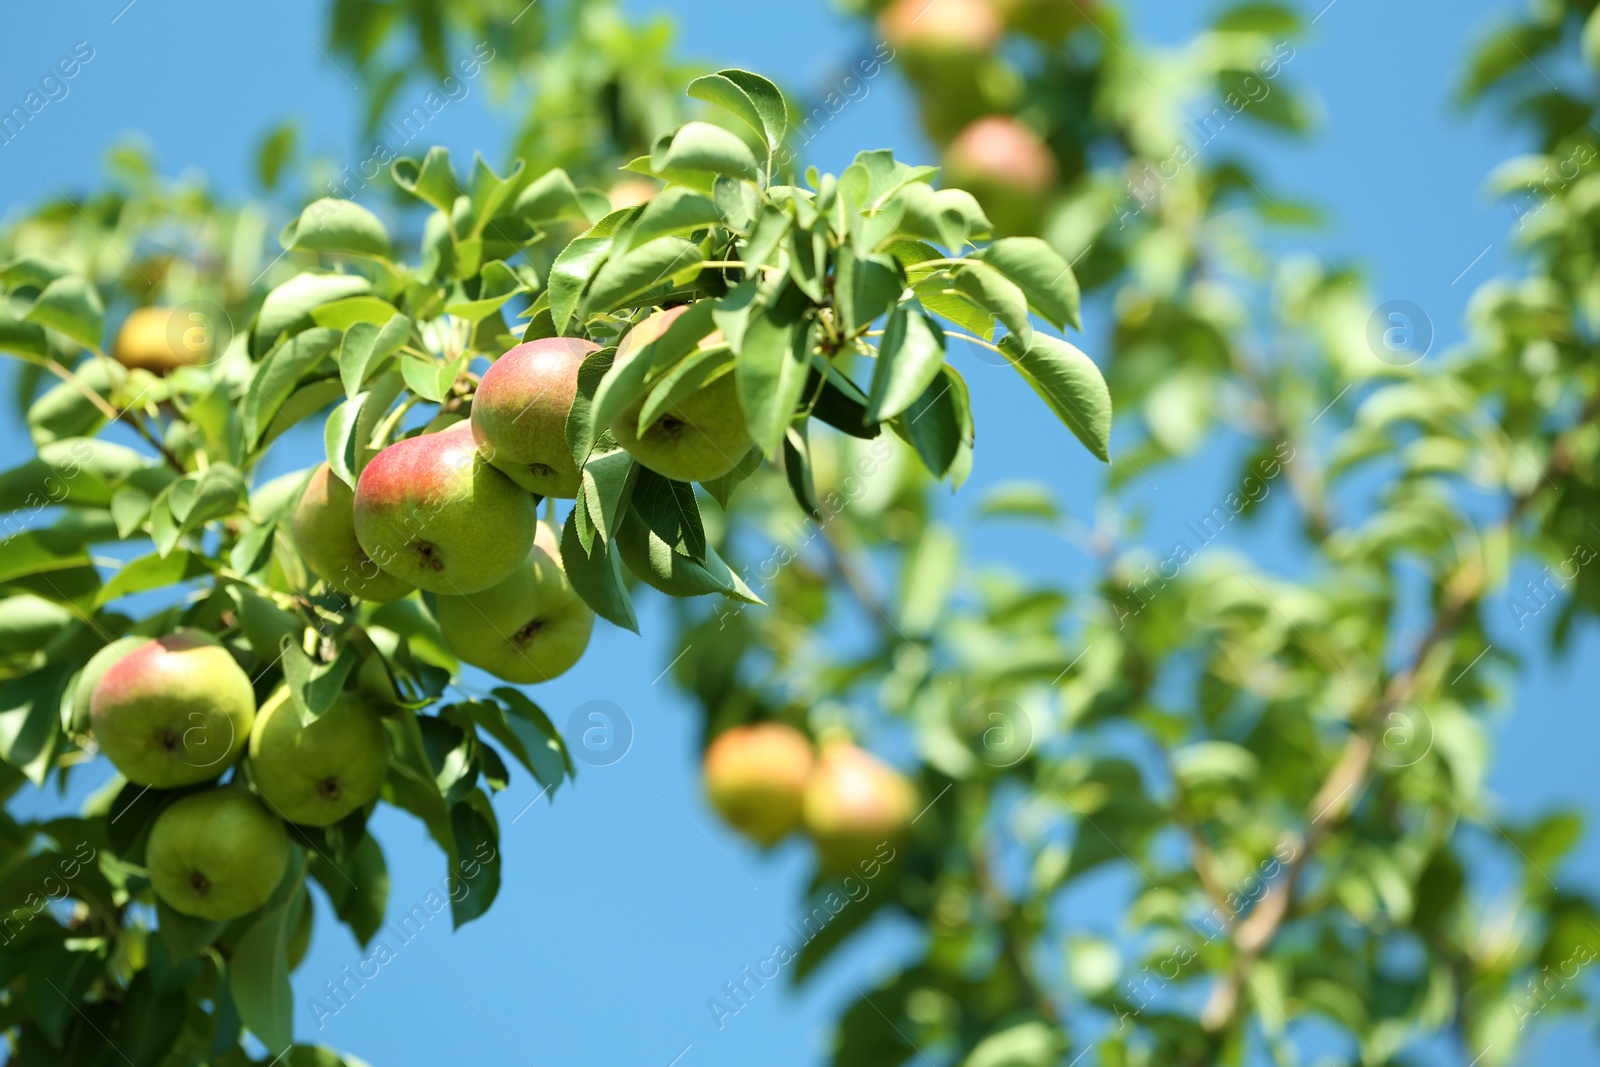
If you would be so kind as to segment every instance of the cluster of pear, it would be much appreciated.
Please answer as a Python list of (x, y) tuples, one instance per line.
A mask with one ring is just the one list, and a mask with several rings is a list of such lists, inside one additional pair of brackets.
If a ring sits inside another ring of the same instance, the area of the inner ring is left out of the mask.
[[(392, 600), (419, 588), (437, 595), (435, 612), (443, 637), (461, 659), (516, 684), (543, 682), (575, 666), (589, 644), (595, 616), (567, 579), (555, 530), (536, 519), (538, 497), (575, 498), (583, 483), (565, 433), (583, 361), (600, 347), (584, 339), (556, 337), (522, 343), (497, 359), (479, 381), (468, 420), (391, 444), (370, 459), (352, 490), (324, 464), (315, 470), (291, 519), (297, 546), (311, 571), (346, 595), (377, 601)], [(710, 480), (730, 471), (751, 447), (730, 362), (723, 369), (663, 408), (650, 424), (640, 427), (643, 398), (621, 414), (610, 431), (641, 465), (681, 482)], [(617, 361), (634, 359), (686, 309), (676, 308), (652, 314), (628, 332), (618, 347)], [(721, 340), (715, 332), (701, 342), (709, 348)]]
[(805, 734), (782, 723), (766, 722), (732, 728), (717, 736), (707, 748), (704, 761), (704, 779), (709, 801), (729, 824), (765, 848), (800, 828), (812, 839), (823, 871), (843, 872), (873, 854), (879, 845), (903, 838), (916, 814), (917, 791), (906, 777), (845, 738), (825, 739), (818, 754)]
[(936, 140), (945, 143), (944, 164), (951, 183), (975, 194), (1001, 233), (1031, 232), (1041, 218), (1058, 176), (1057, 162), (1048, 145), (1034, 128), (1008, 111), (1014, 105), (1015, 76), (996, 55), (1008, 27), (1053, 46), (1091, 18), (1094, 5), (1085, 0), (940, 0), (930, 6), (926, 0), (893, 0), (879, 15), (879, 30), (919, 87), (925, 125)]
[(379, 710), (355, 693), (342, 693), (329, 710), (305, 725), (287, 688), (278, 688), (258, 708), (251, 680), (223, 645), (206, 633), (185, 629), (157, 638), (124, 637), (102, 649), (87, 663), (74, 694), (73, 722), (91, 731), (99, 747), (128, 782), (152, 789), (181, 789), (217, 780), (244, 755), (248, 773), (225, 786), (188, 793), (165, 807), (151, 827), (146, 847), (146, 866), (157, 896), (176, 911), (194, 917), (226, 921), (263, 905), (282, 878), (291, 856), (285, 822), (328, 827), (377, 799), (391, 756)]

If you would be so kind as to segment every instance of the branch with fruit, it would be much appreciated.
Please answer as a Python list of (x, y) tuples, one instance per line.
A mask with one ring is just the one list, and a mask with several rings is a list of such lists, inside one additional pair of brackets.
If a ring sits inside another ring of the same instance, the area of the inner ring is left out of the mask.
[[(454, 923), (482, 915), (498, 889), (498, 827), (489, 795), (507, 785), (506, 752), (552, 792), (574, 770), (560, 733), (519, 686), (553, 679), (581, 661), (597, 616), (635, 631), (634, 588), (761, 602), (719, 550), (701, 507), (722, 505), (763, 461), (780, 466), (800, 510), (821, 515), (810, 459), (812, 433), (899, 437), (933, 474), (959, 486), (970, 467), (974, 433), (965, 382), (945, 358), (952, 335), (1000, 351), (1079, 440), (1104, 460), (1109, 447), (1110, 395), (1093, 361), (1034, 323), (1077, 326), (1078, 290), (1068, 263), (1035, 238), (984, 242), (990, 222), (968, 193), (933, 186), (937, 171), (866, 151), (840, 175), (779, 173), (788, 106), (765, 78), (731, 69), (694, 81), (691, 94), (727, 108), (744, 133), (691, 121), (628, 166), (656, 191), (620, 211), (561, 172), (497, 175), (480, 158), (463, 181), (443, 149), (394, 163), (393, 179), (427, 211), (416, 262), (404, 261), (379, 217), (349, 200), (317, 200), (281, 233), (283, 249), (306, 269), (265, 294), (246, 329), (232, 336), (221, 308), (142, 307), (127, 314), (109, 354), (101, 348), (107, 313), (92, 279), (34, 253), (0, 267), (0, 348), (63, 378), (28, 409), (38, 456), (0, 476), (10, 511), (51, 483), (52, 525), (9, 537), (0, 556), (13, 610), (44, 621), (8, 632), (4, 693), (19, 723), (0, 755), (39, 784), (100, 750), (121, 775), (80, 820), (57, 820), (56, 841), (78, 834), (98, 848), (105, 900), (84, 915), (97, 934), (80, 948), (52, 942), (62, 965), (109, 967), (128, 937), (148, 938), (130, 904), (154, 904), (157, 936), (173, 962), (194, 969), (193, 995), (231, 1004), (241, 1024), (276, 1052), (294, 1040), (287, 995), (292, 935), (310, 922), (306, 880), (315, 877), (359, 940), (370, 939), (383, 913), (383, 855), (364, 827), (379, 800), (416, 814), (448, 857)], [(846, 868), (906, 828), (917, 801), (911, 786), (862, 750), (832, 740), (816, 759), (804, 734), (773, 724), (727, 734), (712, 751), (711, 799), (736, 827), (767, 843), (804, 823), (830, 869)], [(315, 469), (262, 478), (283, 441), (327, 456)], [(88, 545), (148, 541), (153, 550), (104, 575)], [(476, 694), (458, 681), (463, 662), (513, 684)], [(159, 457), (107, 437), (124, 423)], [(39, 1033), (60, 1048), (66, 1019)]]

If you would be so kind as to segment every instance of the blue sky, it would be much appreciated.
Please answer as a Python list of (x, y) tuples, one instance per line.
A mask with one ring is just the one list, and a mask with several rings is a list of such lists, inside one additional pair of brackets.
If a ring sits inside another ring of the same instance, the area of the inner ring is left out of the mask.
[[(324, 926), (296, 980), (298, 1032), (382, 1064), (427, 1062), (656, 1064), (801, 1066), (825, 1061), (828, 1020), (915, 943), (913, 930), (888, 925), (838, 959), (799, 995), (771, 984), (719, 1032), (705, 1005), (745, 965), (766, 956), (797, 910), (809, 863), (801, 845), (761, 855), (720, 826), (699, 797), (692, 710), (658, 677), (670, 658), (663, 614), (647, 609), (642, 639), (602, 625), (583, 665), (535, 695), (559, 723), (588, 700), (613, 701), (633, 723), (633, 748), (613, 766), (587, 769), (551, 802), (523, 775), (499, 801), (505, 859), (504, 891), (491, 914), (454, 935), (435, 919), (319, 1030), (308, 1000), (363, 954), (343, 932)], [(1325, 227), (1284, 237), (1283, 251), (1361, 262), (1377, 299), (1413, 301), (1432, 319), (1438, 354), (1458, 339), (1471, 289), (1514, 265), (1506, 238), (1512, 212), (1485, 195), (1483, 177), (1516, 147), (1494, 116), (1462, 114), (1451, 101), (1463, 50), (1506, 19), (1507, 0), (1419, 0), (1403, 5), (1367, 0), (1314, 0), (1306, 15), (1321, 14), (1287, 71), (1319, 100), (1319, 135), (1303, 145), (1242, 128), (1228, 130), (1228, 152), (1249, 153), (1277, 189), (1326, 208)], [(81, 40), (95, 51), (69, 89), (0, 154), (0, 204), (15, 205), (94, 184), (111, 140), (135, 130), (154, 146), (165, 171), (202, 170), (226, 196), (250, 191), (256, 141), (285, 114), (298, 118), (311, 151), (333, 159), (363, 159), (356, 93), (320, 50), (323, 5), (312, 0), (250, 0), (223, 8), (193, 0), (97, 0), (89, 4), (33, 6), (0, 36), (0, 104), (8, 105)], [(1496, 718), (1495, 813), (1523, 817), (1560, 802), (1596, 810), (1600, 786), (1588, 763), (1600, 746), (1600, 728), (1576, 698), (1600, 682), (1593, 627), (1581, 631), (1568, 663), (1535, 662)], [(700, 61), (760, 69), (794, 88), (827, 88), (843, 60), (871, 46), (866, 28), (838, 17), (824, 0), (753, 6), (746, 0), (632, 0), (629, 10), (682, 15), (681, 50)], [(1063, 461), (1059, 427), (1010, 372), (971, 361), (969, 372), (981, 442), (970, 495), (1009, 475), (1051, 482), (1078, 518), (1092, 520), (1094, 465), (1071, 448)], [(819, 166), (842, 166), (858, 147), (888, 145), (904, 156), (927, 158), (908, 95), (894, 78), (878, 78), (811, 146)], [(376, 826), (391, 863), (391, 912), (406, 912), (439, 882), (443, 861), (414, 820), (386, 814)], [(1188, 477), (1166, 472), (1147, 500), (1152, 546), (1228, 489), (1233, 470), (1208, 465)], [(441, 115), (428, 132), (462, 158), (478, 147), (495, 159), (507, 136), (478, 93)], [(1187, 0), (1136, 0), (1134, 22), (1148, 40), (1179, 42), (1216, 6)], [(1014, 533), (985, 545), (994, 558), (1053, 561), (1070, 553), (1035, 534)], [(1582, 1061), (1576, 1027), (1565, 1026), (1518, 1062), (1531, 1066)], [(1565, 877), (1593, 886), (1600, 881), (1600, 847), (1591, 838)], [(27, 446), (20, 427), (0, 426), (0, 442), (14, 454)], [(1234, 549), (1270, 553), (1261, 538), (1240, 532)], [(1507, 625), (1509, 648), (1533, 648)], [(1071, 565), (1040, 561), (1040, 569), (1069, 573)]]

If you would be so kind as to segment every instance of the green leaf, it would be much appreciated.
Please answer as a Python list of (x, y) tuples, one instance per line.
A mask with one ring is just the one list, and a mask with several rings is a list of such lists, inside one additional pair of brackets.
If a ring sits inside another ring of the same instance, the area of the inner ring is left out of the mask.
[(342, 861), (320, 851), (310, 855), (309, 872), (321, 883), (336, 914), (349, 928), (361, 945), (366, 946), (383, 924), (390, 887), (389, 877), (382, 849), (370, 834), (364, 833)]
[(86, 347), (94, 348), (100, 345), (104, 332), (104, 309), (98, 293), (88, 281), (73, 275), (65, 275), (50, 282), (39, 295), (24, 317), (28, 321), (60, 332)]
[(358, 275), (302, 273), (278, 286), (267, 295), (257, 316), (251, 339), (252, 356), (260, 357), (277, 344), (281, 335), (297, 333), (312, 326), (311, 311), (318, 307), (346, 297), (371, 292), (371, 283)]
[(239, 940), (230, 960), (229, 985), (233, 1000), (245, 1025), (272, 1052), (276, 1053), (293, 1043), (292, 992), (289, 979), (288, 946), (302, 908), (307, 907), (308, 897), (301, 882), (296, 885), (283, 902), (263, 912)]
[(944, 334), (916, 301), (898, 305), (890, 315), (874, 368), (869, 396), (867, 417), (869, 421), (883, 421), (897, 416), (924, 395), (938, 376), (945, 360)]
[(421, 358), (407, 354), (400, 358), (400, 368), (407, 388), (427, 400), (437, 403), (443, 401), (466, 364), (468, 354), (464, 354), (449, 362)]
[(307, 206), (297, 220), (287, 226), (280, 237), (280, 242), (286, 250), (345, 254), (375, 258), (387, 258), (390, 251), (389, 237), (381, 221), (369, 210), (350, 200), (329, 197), (320, 199)]
[(745, 414), (750, 437), (766, 457), (775, 459), (779, 456), (785, 431), (791, 422), (809, 376), (809, 359), (816, 328), (815, 319), (808, 315), (798, 316), (770, 306), (749, 321), (737, 351), (737, 382), (740, 402)]
[(87, 438), (108, 422), (101, 408), (85, 395), (86, 391), (109, 401), (117, 389), (126, 379), (126, 372), (120, 365), (98, 356), (89, 356), (72, 372), (75, 382), (63, 381), (42, 393), (29, 407), (26, 416), (30, 434), (38, 447), (70, 438)]
[(450, 809), (451, 825), (458, 845), (459, 859), (450, 872), (450, 894), (453, 924), (457, 928), (485, 913), (498, 895), (501, 879), (498, 824), (488, 797), (479, 789), (474, 789)]
[(962, 1067), (1052, 1067), (1061, 1061), (1066, 1050), (1065, 1043), (1057, 1030), (1044, 1022), (1035, 1020), (1012, 1026), (983, 1038), (963, 1062)]
[(164, 557), (157, 553), (135, 559), (118, 570), (100, 590), (95, 599), (96, 608), (129, 594), (176, 585), (210, 573), (209, 560), (186, 550), (174, 552)]
[(302, 723), (308, 725), (327, 712), (339, 695), (358, 658), (353, 647), (345, 646), (331, 662), (313, 661), (302, 649), (298, 641), (298, 634), (289, 634), (281, 639), (281, 665), (285, 681)]
[(559, 333), (566, 334), (583, 292), (611, 249), (612, 239), (608, 237), (582, 237), (572, 240), (553, 261), (548, 279), (551, 316)]
[(15, 318), (4, 310), (0, 308), (0, 351), (43, 359), (51, 358), (51, 350), (45, 330), (41, 326)]
[(398, 314), (378, 326), (368, 322), (356, 323), (347, 329), (342, 340), (338, 358), (339, 371), (347, 397), (354, 397), (373, 373), (408, 340), (411, 332), (411, 320)]
[(876, 254), (858, 258), (847, 246), (838, 252), (834, 293), (836, 306), (843, 326), (850, 331), (862, 329), (890, 310), (899, 299), (906, 287), (906, 280), (895, 260), (888, 256)]
[(976, 254), (977, 258), (988, 264), (1015, 284), (1025, 295), (1028, 305), (1059, 329), (1069, 327), (1080, 329), (1080, 293), (1078, 283), (1068, 262), (1044, 241), (1033, 237), (1002, 238)]
[(61, 711), (68, 681), (75, 665), (50, 664), (0, 684), (0, 759), (25, 774), (38, 786), (43, 786), (61, 737)]
[(496, 260), (484, 265), (481, 270), (479, 293), (476, 298), (452, 302), (445, 307), (446, 313), (473, 322), (477, 322), (496, 312), (517, 294), (525, 291), (529, 288), (518, 275), (502, 261)]
[(1002, 351), (1034, 390), (1080, 440), (1102, 461), (1109, 461), (1109, 441), (1112, 419), (1112, 406), (1108, 387), (1093, 361), (1070, 343), (1042, 334), (1036, 334), (1031, 348), (1024, 350), (1014, 337), (1008, 337), (1001, 344)]
[(778, 88), (767, 79), (744, 70), (725, 69), (696, 79), (687, 87), (689, 96), (724, 107), (740, 119), (756, 134), (764, 140), (770, 150), (775, 150), (783, 143), (787, 130), (787, 106)]
[(390, 171), (395, 183), (405, 191), (448, 215), (457, 197), (461, 195), (447, 149), (442, 147), (432, 147), (419, 165), (415, 160), (405, 157), (398, 158), (391, 164)]
[(615, 544), (619, 555), (632, 573), (654, 588), (676, 597), (689, 597), (718, 593), (752, 604), (763, 603), (710, 546), (706, 546), (700, 559), (695, 559), (659, 534), (635, 511), (629, 511), (615, 536)]
[(270, 191), (275, 189), (286, 166), (293, 156), (297, 138), (296, 130), (293, 124), (285, 122), (275, 127), (262, 141), (257, 150), (257, 177), (263, 188)]
[(576, 187), (565, 170), (556, 167), (530, 183), (517, 197), (513, 204), (513, 212), (535, 223), (566, 219), (584, 219), (585, 215)]
[(361, 393), (340, 403), (330, 414), (324, 425), (324, 447), (327, 461), (333, 474), (347, 485), (354, 487), (361, 468), (360, 418), (364, 402), (371, 398), (369, 393)]
[(581, 499), (568, 515), (562, 534), (561, 551), (563, 565), (574, 588), (588, 605), (598, 614), (619, 626), (638, 633), (637, 617), (621, 576), (618, 561), (607, 539), (592, 536), (587, 548), (578, 532), (578, 513), (588, 507)]
[(519, 181), (524, 165), (521, 159), (516, 160), (510, 172), (503, 178), (497, 175), (480, 153), (475, 153), (468, 191), (468, 207), (472, 223), (468, 230), (471, 235), (481, 235), (492, 219), (497, 216)]
[(398, 315), (398, 309), (387, 301), (368, 295), (360, 295), (339, 300), (314, 309), (309, 313), (315, 325), (343, 331), (357, 324), (384, 325)]
[(609, 310), (628, 304), (661, 285), (672, 283), (677, 275), (693, 270), (704, 257), (699, 246), (685, 239), (669, 236), (655, 239), (620, 256), (612, 255), (597, 272), (583, 303), (586, 315)]
[(338, 331), (319, 327), (295, 335), (273, 349), (259, 365), (247, 391), (243, 406), (243, 435), (246, 445), (253, 447), (282, 408), (302, 378), (319, 367), (342, 338)]
[(248, 493), (240, 471), (227, 464), (215, 463), (201, 473), (185, 475), (173, 483), (168, 491), (168, 507), (184, 533), (196, 529), (211, 519), (230, 516), (241, 509)]
[(669, 235), (682, 235), (719, 224), (722, 220), (721, 212), (713, 200), (691, 190), (678, 186), (668, 186), (649, 201), (628, 232), (628, 249), (637, 248), (654, 239)]
[[(997, 271), (981, 263), (970, 263), (958, 267), (954, 273), (954, 283), (956, 290), (966, 295), (1001, 323), (1025, 347), (1031, 343), (1033, 331), (1028, 315), (1026, 300), (1020, 288), (1012, 283)], [(991, 326), (978, 335), (991, 340), (995, 332)]]
[(891, 425), (897, 434), (911, 444), (929, 471), (940, 477), (948, 476), (957, 488), (970, 470), (973, 431), (967, 388), (963, 379), (952, 367), (945, 366), (925, 391)]
[(759, 180), (762, 172), (748, 145), (735, 135), (720, 127), (704, 122), (690, 122), (678, 130), (664, 146), (658, 148), (651, 161), (657, 172), (688, 171), (702, 171), (753, 181)]
[(495, 689), (492, 694), (503, 702), (513, 721), (519, 721), (531, 726), (541, 740), (536, 743), (527, 740), (528, 735), (520, 731), (532, 761), (532, 770), (541, 783), (549, 785), (553, 793), (559, 784), (563, 773), (568, 777), (574, 777), (576, 770), (564, 739), (542, 708), (519, 690), (502, 686)]

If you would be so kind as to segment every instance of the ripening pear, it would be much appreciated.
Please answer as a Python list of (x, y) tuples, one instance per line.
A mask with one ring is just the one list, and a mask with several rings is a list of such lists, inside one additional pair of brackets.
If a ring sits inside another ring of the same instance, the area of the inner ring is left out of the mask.
[(311, 571), (344, 595), (380, 602), (398, 599), (411, 591), (412, 587), (401, 579), (385, 572), (367, 555), (356, 538), (353, 513), (355, 494), (324, 462), (315, 469), (292, 516), (291, 526), (295, 544)]
[(769, 847), (800, 826), (802, 801), (815, 762), (811, 742), (803, 733), (787, 725), (769, 722), (732, 728), (717, 736), (706, 750), (704, 762), (705, 784), (709, 801), (728, 823), (762, 846)]
[(987, 115), (962, 128), (945, 150), (946, 174), (951, 183), (972, 193), (980, 202), (999, 233), (1029, 232), (1040, 219), (1057, 176), (1057, 164), (1048, 146), (1034, 130), (1012, 116)]
[(212, 343), (209, 327), (198, 314), (186, 318), (178, 316), (173, 308), (145, 307), (133, 310), (124, 322), (114, 342), (113, 351), (118, 362), (131, 369), (136, 368), (162, 375), (181, 366), (204, 364), (211, 358)]
[(990, 0), (894, 0), (879, 17), (878, 28), (884, 40), (911, 62), (931, 60), (967, 60), (990, 52), (999, 44), (1004, 29), (999, 12)]
[(151, 827), (146, 850), (146, 864), (155, 893), (175, 911), (193, 917), (223, 922), (247, 914), (266, 902), (283, 877), (290, 859), (290, 847), (285, 825), (245, 790), (231, 786), (185, 796), (164, 809)]
[(460, 422), (447, 429), (402, 440), (380, 451), (362, 471), (355, 490), (354, 525), (359, 546), (385, 572), (425, 590), (439, 594), (464, 595), (481, 591), (506, 579), (526, 557), (537, 519), (534, 497), (497, 470), (478, 453), (469, 423)]
[[(731, 370), (666, 409), (641, 435), (638, 424), (648, 393), (621, 414), (610, 427), (618, 442), (642, 465), (666, 477), (686, 482), (709, 481), (732, 470), (752, 446), (739, 398), (736, 377)], [(662, 336), (687, 306), (656, 312), (637, 324), (620, 342), (616, 358), (618, 366), (633, 357)], [(700, 340), (702, 348), (723, 342), (720, 329)]]
[(94, 690), (99, 681), (110, 668), (130, 651), (145, 643), (149, 638), (129, 635), (115, 640), (103, 647), (90, 658), (80, 673), (73, 695), (73, 704), (69, 724), (70, 733), (85, 734), (91, 730), (91, 703)]
[(834, 741), (825, 745), (805, 790), (802, 809), (804, 825), (816, 845), (822, 868), (832, 871), (842, 870), (873, 854), (879, 844), (903, 838), (915, 813), (917, 794), (914, 786), (904, 775), (848, 741)]
[(377, 709), (357, 692), (341, 692), (329, 709), (308, 725), (303, 725), (288, 688), (280, 688), (262, 704), (250, 737), (248, 764), (253, 785), (277, 815), (289, 822), (313, 826), (330, 826), (377, 798), (388, 770), (390, 755), (388, 735)]
[(562, 566), (558, 540), (552, 528), (541, 522), (531, 547), (521, 564), (502, 582), (486, 590), (464, 596), (439, 596), (435, 613), (443, 637), (461, 659), (512, 683), (523, 684), (547, 681), (569, 670), (582, 656), (590, 641), (595, 615), (568, 581)]
[(566, 436), (567, 418), (577, 393), (579, 371), (585, 358), (600, 347), (582, 338), (553, 337), (527, 342), (505, 352), (483, 375), (473, 400), (470, 425), (480, 452), (499, 470), (524, 489), (543, 496), (574, 498), (582, 481)]
[(250, 679), (224, 647), (207, 633), (182, 629), (174, 634), (141, 642), (108, 667), (93, 688), (90, 705), (90, 727), (101, 750), (131, 783), (159, 788), (173, 788), (219, 777), (245, 748), (255, 717), (255, 699)]

